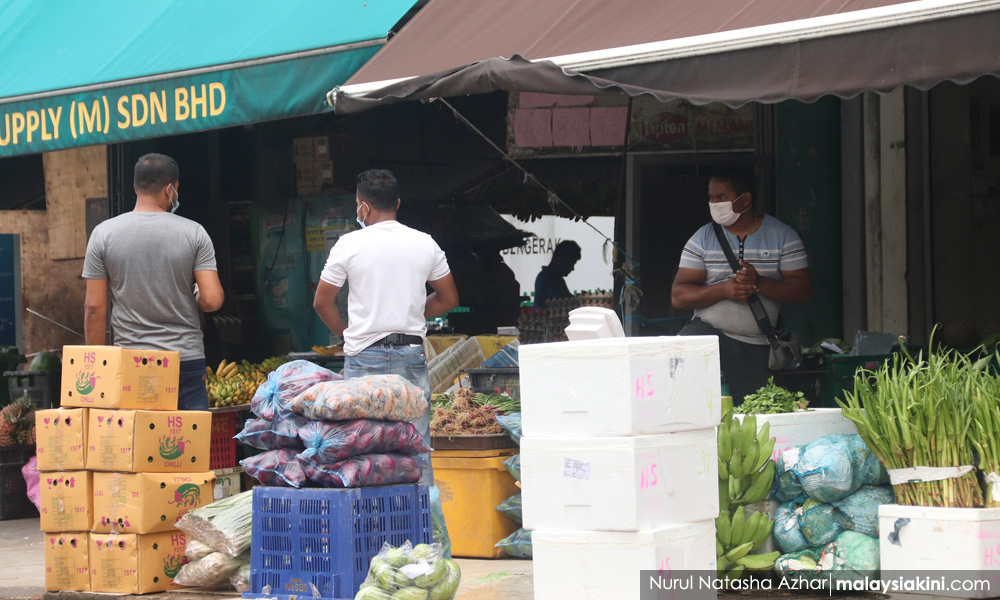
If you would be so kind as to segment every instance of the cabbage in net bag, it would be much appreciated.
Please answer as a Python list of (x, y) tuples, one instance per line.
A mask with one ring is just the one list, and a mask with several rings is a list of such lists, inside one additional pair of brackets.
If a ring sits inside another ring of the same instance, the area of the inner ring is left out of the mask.
[(342, 376), (308, 361), (302, 360), (297, 360), (283, 364), (268, 375), (267, 381), (260, 385), (251, 400), (251, 410), (259, 417), (268, 421), (276, 419), (279, 412), (286, 410), (288, 402), (296, 396), (318, 383), (322, 382), (342, 379)]
[(353, 421), (339, 422), (309, 421), (298, 429), (298, 436), (305, 450), (299, 454), (299, 459), (306, 459), (319, 463), (332, 463), (362, 454), (383, 454), (391, 452), (410, 455), (431, 452), (430, 448), (424, 445), (422, 436), (412, 424), (400, 421), (378, 421), (366, 419), (358, 419)]
[(413, 421), (427, 413), (428, 405), (420, 388), (398, 375), (373, 375), (338, 381), (328, 381), (316, 384), (291, 400), (287, 408), (312, 420), (331, 421), (351, 420), (360, 418), (393, 421)]
[(284, 448), (276, 450), (271, 450), (245, 459), (239, 462), (246, 473), (260, 481), (263, 485), (283, 487), (299, 487), (307, 480), (301, 462), (296, 458), (297, 450)]
[(422, 471), (421, 467), (417, 460), (410, 456), (389, 453), (391, 454), (375, 454), (355, 456), (332, 464), (323, 464), (310, 461), (303, 461), (303, 469), (309, 480), (323, 487), (343, 487), (347, 488), (408, 483), (419, 481)]
[(298, 429), (311, 421), (296, 413), (286, 412), (280, 412), (275, 420), (271, 421), (263, 419), (251, 419), (246, 422), (242, 431), (235, 436), (237, 440), (245, 444), (259, 449), (270, 450), (285, 448), (302, 449), (302, 444), (298, 434)]
[(456, 596), (461, 580), (461, 570), (453, 560), (442, 557), (439, 544), (419, 544), (414, 546), (408, 541), (396, 549), (386, 542), (376, 556), (372, 558), (366, 579), (361, 585), (354, 600), (373, 600), (404, 599), (425, 600), (451, 600)]

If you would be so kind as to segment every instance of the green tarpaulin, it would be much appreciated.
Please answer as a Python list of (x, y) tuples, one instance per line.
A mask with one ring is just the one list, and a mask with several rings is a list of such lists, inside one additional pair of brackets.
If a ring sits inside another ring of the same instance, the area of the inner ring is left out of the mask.
[(0, 157), (180, 133), (320, 112), (331, 80), (344, 82), (379, 49), (391, 29), (411, 7), (416, 0), (358, 1), (284, 0), (280, 2), (216, 0), (210, 2), (174, 0), (76, 2), (69, 0), (0, 0)]

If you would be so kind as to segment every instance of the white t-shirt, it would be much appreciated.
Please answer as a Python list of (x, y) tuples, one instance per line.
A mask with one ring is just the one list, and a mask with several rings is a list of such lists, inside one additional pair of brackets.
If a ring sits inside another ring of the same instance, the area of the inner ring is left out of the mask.
[(451, 273), (445, 255), (431, 236), (391, 220), (378, 223), (342, 236), (333, 247), (321, 275), (321, 280), (338, 287), (343, 287), (345, 281), (349, 282), (348, 303), (348, 326), (344, 333), (344, 350), (347, 355), (355, 355), (375, 341), (394, 333), (422, 336), (427, 332), (424, 311), (426, 299), (425, 282), (438, 280)]

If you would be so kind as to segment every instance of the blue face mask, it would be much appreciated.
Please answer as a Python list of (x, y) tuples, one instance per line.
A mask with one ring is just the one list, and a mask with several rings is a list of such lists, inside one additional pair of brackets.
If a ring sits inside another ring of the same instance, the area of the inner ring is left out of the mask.
[[(357, 222), (363, 230), (366, 226), (366, 225), (364, 221), (367, 217), (367, 215), (363, 218), (358, 214), (357, 213), (356, 220)], [(356, 211), (360, 210), (361, 205), (359, 205), (357, 210)], [(364, 204), (363, 202), (362, 205)]]
[[(174, 188), (174, 195), (171, 199), (171, 206), (170, 213), (175, 213), (180, 206), (179, 199), (179, 192)], [(172, 189), (174, 187), (171, 184)]]

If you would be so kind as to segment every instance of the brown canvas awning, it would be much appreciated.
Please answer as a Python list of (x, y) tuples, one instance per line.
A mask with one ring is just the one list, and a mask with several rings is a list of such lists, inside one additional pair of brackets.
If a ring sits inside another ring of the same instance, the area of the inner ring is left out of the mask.
[(828, 93), (847, 98), (866, 90), (889, 92), (904, 84), (926, 89), (945, 79), (963, 83), (985, 74), (1000, 75), (1000, 0), (921, 0), (906, 2), (886, 0), (745, 0), (703, 0), (696, 2), (569, 0), (518, 0), (470, 5), (459, 0), (431, 0), (408, 25), (346, 83), (327, 97), (338, 112), (353, 112), (392, 101), (454, 96), (499, 90), (578, 94), (654, 94), (662, 99), (684, 98), (696, 103), (723, 102), (735, 107), (749, 101), (774, 102), (792, 98), (810, 102)]

